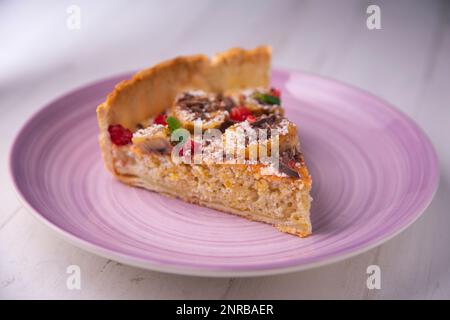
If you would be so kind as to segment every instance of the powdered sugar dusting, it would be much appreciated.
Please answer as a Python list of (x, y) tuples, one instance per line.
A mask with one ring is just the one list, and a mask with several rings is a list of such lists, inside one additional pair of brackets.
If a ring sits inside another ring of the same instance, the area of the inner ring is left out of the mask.
[(165, 129), (166, 127), (160, 124), (153, 124), (146, 128), (140, 129), (133, 134), (133, 137), (141, 137), (153, 135), (156, 133), (161, 131)]
[(278, 167), (276, 166), (273, 163), (271, 164), (261, 168), (260, 170), (260, 174), (263, 175), (268, 175), (282, 177), (289, 177), (284, 173), (279, 171)]

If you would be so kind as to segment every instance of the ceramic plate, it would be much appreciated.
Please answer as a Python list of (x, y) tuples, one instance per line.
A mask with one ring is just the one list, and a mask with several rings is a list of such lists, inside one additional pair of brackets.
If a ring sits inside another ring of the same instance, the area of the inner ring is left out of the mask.
[(104, 169), (97, 141), (98, 131), (95, 110), (117, 82), (131, 75), (123, 75), (89, 85), (66, 95), (44, 107), (26, 123), (16, 138), (11, 151), (11, 173), (18, 194), (32, 213), (58, 233), (78, 246), (123, 263), (165, 272), (206, 276), (248, 276), (272, 274), (309, 268), (337, 261), (367, 250), (393, 237), (419, 217), (430, 202), (437, 187), (438, 177), (437, 159), (432, 146), (422, 132), (410, 119), (379, 99), (362, 91), (335, 81), (304, 73), (274, 70), (273, 85), (282, 89), (283, 101), (288, 117), (298, 125), (302, 148), (313, 179), (313, 195), (312, 213), (313, 235), (303, 239), (279, 232), (273, 227), (166, 197), (119, 183)]

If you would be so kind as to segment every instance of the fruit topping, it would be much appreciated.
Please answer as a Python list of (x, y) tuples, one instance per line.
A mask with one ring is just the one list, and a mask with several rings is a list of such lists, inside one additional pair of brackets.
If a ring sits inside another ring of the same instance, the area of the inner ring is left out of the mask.
[(253, 97), (258, 101), (263, 104), (270, 105), (280, 105), (280, 98), (274, 95), (273, 94), (271, 90), (271, 94), (265, 94), (258, 92), (255, 93)]
[(167, 118), (167, 114), (166, 116), (163, 112), (162, 114), (159, 114), (154, 120), (154, 124), (157, 124), (166, 126), (167, 124), (166, 120)]
[(270, 94), (275, 97), (280, 98), (281, 96), (281, 91), (279, 89), (275, 88), (271, 88), (270, 90)]
[(171, 132), (172, 132), (180, 128), (181, 127), (181, 123), (177, 118), (170, 116), (166, 118), (166, 121), (168, 125)]
[(120, 146), (126, 145), (131, 143), (133, 135), (131, 131), (128, 129), (119, 124), (115, 125), (111, 125), (108, 127), (108, 131), (110, 135), (111, 140), (113, 144)]
[(153, 124), (145, 129), (141, 129), (135, 132), (133, 135), (132, 143), (144, 153), (157, 152), (163, 154), (171, 153), (172, 146), (170, 142), (170, 138), (169, 131), (168, 127), (156, 124)]
[(237, 106), (239, 107), (234, 107), (231, 109), (230, 116), (231, 120), (241, 122), (247, 120), (249, 116), (250, 117), (250, 121), (254, 119), (254, 117), (249, 109), (244, 106)]
[(256, 118), (252, 115), (248, 115), (250, 116), (247, 116), (246, 120), (251, 123), (255, 122), (256, 120)]

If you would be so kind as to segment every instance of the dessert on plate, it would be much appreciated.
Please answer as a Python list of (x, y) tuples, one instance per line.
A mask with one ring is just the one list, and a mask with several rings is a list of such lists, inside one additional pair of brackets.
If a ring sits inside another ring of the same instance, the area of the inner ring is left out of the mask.
[(186, 201), (230, 213), (252, 220), (271, 224), (281, 231), (303, 237), (311, 234), (311, 225), (309, 216), (311, 180), (300, 149), (296, 125), (284, 116), (280, 90), (270, 87), (271, 47), (262, 46), (252, 50), (230, 49), (211, 58), (201, 55), (178, 57), (137, 73), (131, 79), (119, 83), (97, 109), (97, 115), (100, 132), (99, 139), (103, 160), (108, 170), (119, 180), (129, 185), (143, 188)]

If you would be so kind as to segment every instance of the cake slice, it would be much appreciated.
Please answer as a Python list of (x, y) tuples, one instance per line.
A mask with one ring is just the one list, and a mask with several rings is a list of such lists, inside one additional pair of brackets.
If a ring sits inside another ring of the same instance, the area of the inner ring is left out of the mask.
[(281, 231), (303, 237), (311, 234), (311, 225), (309, 216), (311, 180), (300, 149), (296, 125), (286, 118), (282, 107), (280, 90), (269, 87), (271, 51), (269, 47), (262, 46), (252, 50), (232, 49), (211, 58), (201, 55), (175, 58), (138, 73), (132, 79), (120, 82), (97, 109), (97, 114), (100, 132), (99, 139), (103, 159), (107, 169), (119, 180), (131, 186), (139, 187), (253, 220), (271, 224)]

